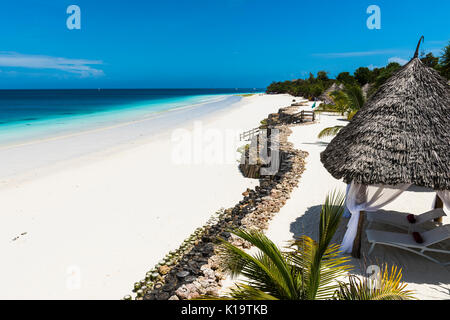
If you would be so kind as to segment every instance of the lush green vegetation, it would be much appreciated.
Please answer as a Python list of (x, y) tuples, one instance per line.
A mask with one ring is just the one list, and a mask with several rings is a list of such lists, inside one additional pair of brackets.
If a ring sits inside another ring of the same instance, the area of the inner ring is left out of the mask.
[(363, 92), (359, 86), (355, 85), (347, 84), (349, 85), (345, 85), (343, 90), (335, 91), (330, 93), (330, 97), (331, 97), (334, 103), (334, 107), (335, 111), (341, 113), (342, 116), (346, 113), (351, 114), (355, 114), (352, 112), (356, 112), (365, 104), (365, 98)]
[(257, 248), (258, 252), (250, 254), (223, 240), (220, 253), (227, 269), (231, 272), (232, 276), (243, 275), (246, 279), (238, 282), (228, 295), (220, 299), (254, 300), (306, 300), (327, 299), (350, 300), (388, 300), (413, 299), (412, 294), (401, 281), (402, 276), (401, 271), (394, 267), (389, 272), (387, 265), (383, 267), (376, 283), (369, 279), (349, 276), (349, 281), (343, 281), (351, 267), (349, 263), (349, 258), (340, 254), (339, 245), (331, 244), (333, 238), (339, 225), (343, 211), (344, 195), (339, 193), (328, 196), (322, 208), (320, 216), (318, 242), (307, 236), (303, 236), (291, 244), (290, 250), (282, 251), (261, 232), (238, 230), (234, 234), (249, 242)]
[(277, 82), (272, 83), (266, 90), (267, 93), (288, 93), (294, 96), (301, 96), (309, 98), (319, 97), (324, 91), (332, 85), (336, 81), (329, 79), (327, 73), (324, 71), (319, 71), (316, 78), (311, 72), (308, 79), (299, 79), (291, 81)]
[[(364, 104), (366, 100), (363, 93), (361, 89), (358, 85), (352, 84), (348, 84), (344, 86), (343, 90), (335, 91), (330, 93), (330, 96), (334, 103), (334, 105), (321, 105), (318, 107), (318, 111), (328, 111), (337, 112), (343, 115), (347, 114), (347, 120), (351, 120), (356, 113), (361, 109)], [(345, 126), (337, 126), (324, 128), (318, 135), (318, 138), (337, 135), (337, 133)]]
[[(392, 62), (384, 67), (371, 69), (364, 67), (360, 67), (355, 70), (353, 74), (349, 72), (342, 72), (337, 75), (336, 79), (329, 79), (327, 71), (319, 71), (315, 77), (311, 72), (307, 79), (299, 79), (290, 81), (278, 82), (273, 82), (266, 90), (267, 93), (288, 93), (294, 96), (302, 96), (309, 99), (317, 98), (334, 83), (348, 87), (362, 87), (368, 83), (370, 86), (367, 95), (369, 97), (396, 71), (402, 67), (397, 62)], [(443, 50), (440, 57), (435, 57), (432, 52), (426, 54), (422, 53), (421, 58), (422, 62), (428, 66), (437, 70), (445, 78), (450, 79), (450, 42)]]
[(448, 79), (450, 79), (450, 41), (448, 45), (444, 48), (441, 56), (439, 60), (439, 65), (438, 63), (435, 67), (441, 74), (442, 75)]

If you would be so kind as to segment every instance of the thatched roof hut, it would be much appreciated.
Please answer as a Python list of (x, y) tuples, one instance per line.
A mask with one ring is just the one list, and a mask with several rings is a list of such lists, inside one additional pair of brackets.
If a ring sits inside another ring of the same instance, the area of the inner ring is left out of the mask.
[(342, 84), (337, 85), (336, 83), (333, 83), (330, 87), (323, 92), (318, 98), (321, 101), (326, 104), (330, 104), (333, 105), (335, 104), (333, 100), (331, 99), (330, 94), (331, 93), (335, 91), (342, 90), (344, 89), (344, 85)]
[(387, 80), (352, 119), (348, 125), (342, 129), (321, 154), (321, 160), (328, 171), (337, 179), (343, 178), (346, 183), (353, 182), (366, 185), (387, 185), (410, 184), (440, 190), (450, 190), (450, 86), (435, 70), (425, 66), (418, 57), (420, 41), (412, 60)]

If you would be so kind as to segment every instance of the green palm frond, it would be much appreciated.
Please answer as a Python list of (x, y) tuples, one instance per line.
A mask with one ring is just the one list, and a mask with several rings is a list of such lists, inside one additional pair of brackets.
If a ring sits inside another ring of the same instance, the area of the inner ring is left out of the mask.
[(340, 281), (340, 288), (336, 293), (335, 298), (341, 300), (407, 300), (414, 299), (413, 292), (409, 290), (406, 290), (406, 284), (401, 281), (402, 277), (402, 270), (393, 265), (389, 273), (387, 265), (385, 265), (380, 272), (378, 280), (374, 281), (365, 277), (361, 278), (353, 275), (349, 276), (349, 281), (346, 283)]
[(354, 111), (360, 110), (363, 106), (365, 102), (365, 99), (361, 88), (357, 85), (346, 86), (345, 92), (348, 96), (349, 108)]
[(319, 298), (323, 299), (330, 298), (338, 287), (338, 283), (333, 280), (344, 275), (350, 268), (344, 264), (349, 261), (348, 258), (341, 257), (339, 253), (339, 245), (330, 245), (332, 239), (335, 234), (340, 222), (344, 210), (344, 206), (345, 197), (343, 193), (338, 193), (334, 192), (327, 196), (320, 215), (319, 230), (319, 239), (318, 244), (309, 238), (304, 236), (294, 243), (297, 248), (293, 261), (301, 265), (305, 272), (304, 276), (307, 284), (305, 293), (307, 299), (314, 299)]
[(326, 196), (325, 202), (322, 206), (321, 210), (319, 226), (319, 245), (322, 251), (324, 252), (330, 243), (338, 228), (344, 209), (345, 195), (341, 192), (334, 192)]
[(235, 286), (229, 289), (229, 293), (227, 295), (223, 295), (219, 297), (215, 296), (201, 296), (193, 300), (280, 300), (275, 297), (265, 292), (243, 283), (237, 283)]
[[(297, 284), (298, 280), (299, 272), (289, 265), (287, 255), (281, 252), (273, 242), (268, 239), (265, 235), (258, 231), (250, 231), (239, 230), (232, 232), (236, 235), (249, 242), (260, 250), (252, 256), (240, 249), (225, 241), (224, 240), (219, 250), (219, 254), (226, 265), (227, 269), (231, 271), (232, 277), (241, 274), (248, 279), (245, 283), (256, 289), (269, 294), (279, 299), (298, 299), (298, 288)], [(240, 286), (245, 289), (245, 286)]]
[(232, 299), (239, 300), (280, 300), (275, 297), (263, 291), (242, 283), (238, 283), (235, 287), (230, 289), (230, 293), (229, 297)]
[(320, 139), (329, 136), (333, 136), (337, 135), (337, 133), (345, 126), (341, 126), (337, 125), (339, 126), (328, 127), (324, 129), (318, 134), (318, 138)]
[[(303, 299), (307, 300), (318, 299), (331, 299), (338, 288), (339, 290), (339, 283), (336, 279), (344, 277), (351, 268), (348, 264), (349, 258), (341, 255), (339, 251), (340, 245), (332, 245), (328, 247), (324, 253), (320, 255), (319, 244), (307, 236), (303, 236), (292, 244), (297, 248), (296, 250), (290, 253), (292, 263), (296, 265), (303, 270), (304, 282), (304, 294)], [(320, 262), (317, 263), (318, 256), (321, 256)]]
[(233, 278), (241, 274), (246, 279), (238, 282), (224, 297), (201, 297), (209, 299), (264, 300), (301, 300), (324, 299), (362, 300), (385, 299), (408, 299), (413, 298), (411, 292), (405, 289), (406, 285), (401, 282), (401, 271), (393, 267), (389, 273), (385, 267), (376, 288), (367, 280), (362, 280), (354, 276), (349, 276), (349, 282), (341, 281), (351, 269), (349, 262), (350, 258), (341, 254), (339, 245), (331, 243), (339, 225), (344, 208), (344, 194), (335, 192), (327, 196), (320, 214), (318, 242), (305, 235), (296, 240), (290, 242), (289, 251), (282, 251), (260, 231), (237, 230), (232, 233), (252, 244), (257, 250), (255, 254), (250, 254), (222, 239), (219, 254), (225, 268), (229, 270)]
[(349, 102), (349, 98), (345, 92), (341, 90), (337, 90), (330, 93), (330, 96), (335, 104), (337, 105), (341, 105), (348, 104)]
[(335, 110), (343, 115), (347, 112), (355, 112), (361, 109), (365, 102), (365, 98), (363, 93), (361, 89), (358, 85), (347, 85), (344, 90), (340, 90), (330, 93), (330, 96), (333, 101), (335, 105)]
[(330, 96), (334, 103), (336, 112), (339, 112), (342, 116), (348, 110), (351, 103), (351, 101), (349, 97), (344, 91), (340, 90), (330, 93)]
[(284, 289), (291, 291), (295, 291), (295, 284), (291, 276), (291, 269), (285, 256), (276, 245), (261, 232), (258, 231), (250, 232), (243, 230), (238, 230), (234, 234), (247, 241), (248, 241), (261, 251), (260, 260), (264, 261), (272, 267), (277, 271), (277, 276), (282, 277), (284, 283), (286, 288)]
[(348, 112), (347, 116), (347, 120), (349, 121), (353, 119), (353, 118), (356, 114), (358, 112), (357, 110), (353, 110), (349, 112)]

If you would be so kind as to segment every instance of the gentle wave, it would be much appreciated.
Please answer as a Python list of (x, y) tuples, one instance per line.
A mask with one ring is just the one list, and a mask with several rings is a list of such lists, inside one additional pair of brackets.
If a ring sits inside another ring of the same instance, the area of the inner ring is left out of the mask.
[[(101, 127), (105, 127), (122, 123), (150, 117), (169, 111), (192, 107), (221, 100), (228, 96), (235, 94), (237, 92), (228, 92), (224, 89), (215, 91), (206, 89), (198, 90), (189, 89), (183, 90), (176, 89), (172, 90), (164, 89), (160, 90), (106, 90), (99, 93), (91, 90), (35, 90), (26, 91), (20, 90), (12, 92), (8, 91), (0, 91), (0, 145), (8, 144), (43, 138)], [(72, 110), (60, 110), (69, 108)]]

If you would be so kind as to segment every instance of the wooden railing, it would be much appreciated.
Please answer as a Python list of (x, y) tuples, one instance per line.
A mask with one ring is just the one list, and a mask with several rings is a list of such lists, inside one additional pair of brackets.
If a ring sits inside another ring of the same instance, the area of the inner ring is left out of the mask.
[(311, 111), (307, 110), (303, 110), (299, 112), (293, 115), (293, 116), (299, 120), (298, 122), (302, 122), (315, 121), (315, 113), (312, 109)]
[(258, 135), (260, 131), (260, 128), (255, 128), (250, 130), (249, 130), (241, 134), (240, 135), (240, 141), (248, 141), (252, 140), (254, 136)]
[[(303, 110), (299, 112), (294, 114), (293, 113), (291, 119), (295, 119), (297, 120), (292, 123), (311, 122), (315, 121), (315, 113), (312, 109), (311, 111), (307, 110)], [(249, 141), (251, 140), (263, 130), (263, 129), (258, 128), (254, 128), (254, 129), (249, 130), (240, 134), (240, 141)]]

